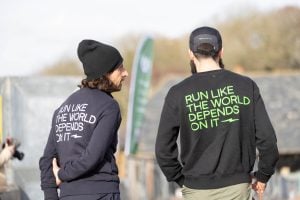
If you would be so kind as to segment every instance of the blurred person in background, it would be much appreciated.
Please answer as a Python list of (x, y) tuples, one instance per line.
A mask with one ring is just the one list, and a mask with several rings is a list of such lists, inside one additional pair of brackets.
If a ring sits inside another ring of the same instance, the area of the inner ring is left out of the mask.
[[(252, 199), (251, 194), (251, 187), (255, 190), (261, 198), (268, 181), (275, 171), (275, 166), (278, 159), (277, 139), (274, 130), (267, 113), (258, 87), (254, 81), (248, 77), (237, 74), (225, 69), (222, 60), (223, 49), (221, 36), (218, 30), (210, 27), (199, 27), (192, 32), (189, 39), (189, 55), (192, 75), (179, 83), (170, 88), (166, 97), (161, 115), (155, 147), (157, 161), (168, 181), (175, 181), (182, 189), (182, 193), (185, 200), (197, 199), (248, 200)], [(252, 176), (253, 168), (256, 158), (256, 147), (259, 153), (258, 170)], [(180, 136), (180, 156), (176, 141)]]
[(4, 146), (0, 154), (0, 187), (2, 186), (6, 186), (7, 184), (5, 172), (5, 164), (12, 158), (14, 154), (16, 149), (15, 144), (10, 142), (11, 138), (7, 138), (4, 144)]
[[(119, 105), (110, 93), (121, 91), (122, 83), (129, 74), (123, 66), (123, 59), (118, 50), (110, 45), (104, 44), (94, 40), (82, 40), (78, 46), (78, 56), (83, 65), (84, 72), (87, 77), (81, 83), (80, 89), (71, 94), (59, 108), (54, 112), (50, 134), (43, 155), (40, 160), (41, 180), (41, 187), (44, 192), (45, 199), (78, 200), (93, 200), (104, 199), (119, 200), (120, 198), (118, 170), (114, 154), (116, 151), (118, 140), (118, 131), (121, 121), (121, 117)], [(57, 186), (60, 190), (60, 195), (58, 195)]]

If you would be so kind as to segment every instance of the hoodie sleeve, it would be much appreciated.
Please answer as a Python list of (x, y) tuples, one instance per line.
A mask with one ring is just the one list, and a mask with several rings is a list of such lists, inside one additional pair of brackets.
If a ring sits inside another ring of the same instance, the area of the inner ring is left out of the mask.
[(255, 83), (254, 84), (254, 120), (255, 126), (256, 146), (258, 150), (259, 154), (258, 169), (255, 175), (258, 181), (266, 183), (274, 173), (276, 164), (278, 160), (279, 156), (277, 145), (276, 135), (268, 115), (262, 98), (260, 94), (259, 89)]
[(178, 159), (178, 149), (177, 140), (179, 132), (179, 122), (178, 109), (176, 108), (174, 103), (172, 103), (172, 99), (174, 99), (174, 96), (172, 96), (170, 90), (165, 100), (165, 101), (161, 115), (155, 147), (156, 158), (159, 165), (162, 171), (167, 178), (168, 181), (172, 181), (176, 182), (180, 186), (182, 186), (184, 181), (184, 177), (181, 172), (182, 170), (182, 166)]
[(56, 152), (55, 143), (53, 135), (53, 119), (52, 121), (52, 126), (45, 149), (44, 150), (43, 156), (40, 158), (39, 163), (40, 170), (41, 174), (41, 187), (44, 192), (44, 199), (47, 200), (59, 200), (58, 196), (56, 183), (54, 175), (52, 169), (52, 161), (55, 156), (56, 158), (57, 153)]
[(104, 110), (100, 117), (99, 121), (93, 132), (92, 136), (89, 143), (87, 147), (83, 153), (79, 158), (75, 160), (71, 160), (65, 163), (61, 168), (58, 173), (59, 178), (63, 181), (70, 181), (75, 179), (89, 172), (95, 168), (97, 164), (102, 162), (105, 156), (105, 155), (115, 139), (115, 134), (119, 127), (121, 120), (119, 107), (117, 103), (113, 101), (113, 103), (107, 106)]

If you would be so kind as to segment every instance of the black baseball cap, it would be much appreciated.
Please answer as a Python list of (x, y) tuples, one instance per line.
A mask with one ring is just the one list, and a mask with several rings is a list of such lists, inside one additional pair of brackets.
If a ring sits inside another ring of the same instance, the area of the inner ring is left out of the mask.
[(189, 39), (189, 44), (190, 50), (194, 53), (199, 53), (201, 54), (208, 50), (202, 48), (203, 44), (206, 44), (211, 45), (211, 50), (209, 51), (213, 51), (215, 53), (219, 52), (222, 48), (222, 39), (220, 34), (218, 30), (214, 28), (205, 26), (204, 27), (200, 27), (198, 28), (193, 31), (192, 32)]

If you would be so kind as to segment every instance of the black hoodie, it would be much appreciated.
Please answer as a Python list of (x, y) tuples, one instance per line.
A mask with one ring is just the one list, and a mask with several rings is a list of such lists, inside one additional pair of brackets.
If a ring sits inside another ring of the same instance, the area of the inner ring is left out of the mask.
[(52, 126), (44, 153), (39, 162), (41, 173), (41, 187), (45, 195), (45, 199), (58, 199), (57, 189), (54, 176), (52, 170), (52, 158), (57, 157), (61, 168), (58, 173), (59, 177), (63, 182), (59, 187), (60, 191), (60, 197), (71, 195), (109, 193), (119, 193), (119, 182), (118, 171), (114, 155), (115, 154), (118, 140), (117, 132), (121, 121), (120, 111), (118, 103), (113, 99), (111, 95), (97, 89), (82, 88), (71, 95), (54, 113), (52, 121)]
[[(243, 183), (250, 183), (250, 173), (252, 172), (256, 156), (256, 147), (259, 151), (259, 157), (258, 170), (256, 174), (257, 179), (262, 182), (267, 182), (274, 172), (275, 165), (278, 158), (278, 152), (275, 134), (267, 113), (257, 85), (251, 79), (222, 69), (194, 74), (171, 88), (166, 97), (161, 116), (158, 133), (156, 140), (156, 155), (158, 163), (168, 180), (177, 182), (180, 186), (184, 185), (190, 188), (197, 189), (213, 189)], [(179, 135), (180, 139), (180, 158), (178, 158), (178, 147), (176, 141)]]

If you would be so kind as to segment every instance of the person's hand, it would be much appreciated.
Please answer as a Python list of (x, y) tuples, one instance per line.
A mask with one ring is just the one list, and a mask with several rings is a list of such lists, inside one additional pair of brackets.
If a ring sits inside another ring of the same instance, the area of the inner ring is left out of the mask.
[(9, 144), (8, 140), (9, 142), (9, 139), (7, 139), (7, 142), (5, 144), (4, 150), (5, 149), (9, 152), (10, 156), (11, 158), (15, 152), (16, 148), (14, 144)]
[(252, 185), (252, 189), (255, 190), (258, 196), (259, 200), (262, 200), (263, 198), (263, 194), (265, 190), (266, 186), (266, 184), (258, 181), (255, 181)]
[(6, 142), (3, 147), (2, 152), (0, 149), (1, 154), (0, 152), (0, 167), (1, 167), (10, 160), (13, 156), (15, 152), (15, 145), (11, 144), (10, 144), (7, 142)]
[(60, 169), (57, 163), (57, 161), (55, 157), (52, 162), (52, 167), (53, 173), (55, 177), (56, 181), (56, 185), (59, 186), (60, 185), (62, 181), (60, 180), (58, 176), (58, 172)]

